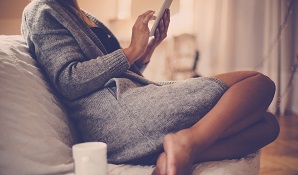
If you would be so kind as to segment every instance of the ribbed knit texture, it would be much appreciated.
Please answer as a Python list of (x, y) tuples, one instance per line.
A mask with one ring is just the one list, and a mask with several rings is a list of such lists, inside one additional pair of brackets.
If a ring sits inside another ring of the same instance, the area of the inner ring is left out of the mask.
[[(154, 157), (162, 150), (162, 142), (165, 135), (193, 125), (205, 115), (217, 102), (228, 87), (218, 79), (208, 78), (191, 79), (179, 82), (171, 82), (155, 83), (144, 78), (141, 73), (145, 65), (136, 64), (129, 66), (127, 59), (121, 49), (108, 54), (102, 43), (85, 23), (69, 10), (61, 5), (58, 0), (34, 0), (26, 7), (23, 14), (22, 33), (31, 51), (39, 65), (43, 69), (49, 80), (68, 108), (70, 116), (74, 119), (81, 134), (83, 141), (100, 141), (108, 143), (108, 159), (110, 163), (122, 163), (134, 160), (141, 160), (146, 163), (147, 159)], [(113, 35), (105, 26), (89, 14), (87, 15), (99, 26), (103, 28), (108, 34)]]

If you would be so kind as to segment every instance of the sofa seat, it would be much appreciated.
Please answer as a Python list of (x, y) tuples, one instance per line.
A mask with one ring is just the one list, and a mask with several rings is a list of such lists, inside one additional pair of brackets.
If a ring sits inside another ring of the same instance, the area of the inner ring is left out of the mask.
[[(7, 175), (37, 175), (48, 174), (74, 174), (74, 166), (71, 147), (77, 142), (75, 129), (73, 129), (71, 121), (68, 119), (66, 110), (54, 94), (52, 89), (46, 81), (41, 71), (38, 67), (35, 61), (28, 52), (28, 48), (21, 36), (12, 36), (2, 35), (0, 38), (0, 138), (0, 174)], [(193, 175), (257, 175), (259, 171), (260, 159), (260, 153), (258, 152), (241, 159), (233, 160), (228, 160), (202, 163), (194, 166)], [(148, 166), (114, 165), (108, 164), (109, 175), (150, 175), (154, 167)]]

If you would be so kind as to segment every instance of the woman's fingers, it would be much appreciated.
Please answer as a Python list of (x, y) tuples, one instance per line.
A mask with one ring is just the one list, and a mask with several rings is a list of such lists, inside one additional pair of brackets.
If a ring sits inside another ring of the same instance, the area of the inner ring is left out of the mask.
[(161, 19), (158, 27), (159, 31), (157, 32), (156, 30), (155, 34), (155, 38), (160, 39), (158, 40), (162, 40), (166, 38), (167, 36), (167, 32), (169, 27), (170, 21), (170, 11), (171, 10), (167, 9), (164, 14), (162, 19)]
[(156, 20), (158, 18), (156, 16), (152, 16), (150, 20)]
[(147, 11), (138, 17), (132, 29), (132, 34), (130, 46), (126, 49), (124, 49), (125, 52), (128, 58), (130, 63), (132, 63), (134, 62), (142, 56), (142, 54), (144, 54), (148, 47), (148, 43), (150, 35), (150, 31), (148, 25), (149, 21), (153, 18), (154, 11), (150, 10), (148, 11)]
[(164, 21), (162, 18), (160, 21), (159, 27), (161, 32), (164, 32), (165, 28)]
[(141, 15), (139, 16), (144, 16), (144, 17), (150, 14), (150, 13), (154, 13), (154, 11), (153, 10), (149, 10), (145, 12)]
[(164, 16), (165, 28), (168, 29), (170, 22), (170, 9), (167, 9), (167, 10)]
[(140, 16), (143, 18), (143, 22), (146, 26), (148, 24), (151, 19), (152, 19), (155, 12), (151, 10), (150, 10), (146, 12), (142, 15)]
[(154, 14), (155, 12), (151, 10), (150, 10), (148, 11), (147, 11), (138, 17), (138, 18), (135, 24), (134, 23), (134, 28), (136, 28), (141, 31), (145, 32), (146, 30), (146, 33), (149, 32), (148, 24), (150, 20), (154, 18)]
[(167, 9), (163, 17), (163, 24), (162, 24), (164, 27), (165, 31), (168, 31), (168, 29), (170, 22), (170, 11), (171, 10)]

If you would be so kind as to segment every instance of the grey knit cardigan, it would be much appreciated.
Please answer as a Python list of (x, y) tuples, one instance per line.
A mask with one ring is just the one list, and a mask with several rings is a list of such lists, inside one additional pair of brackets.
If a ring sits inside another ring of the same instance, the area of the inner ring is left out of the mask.
[[(120, 49), (108, 55), (101, 42), (86, 24), (70, 11), (62, 7), (57, 0), (35, 0), (25, 8), (23, 17), (22, 28), (22, 33), (29, 46), (30, 50), (35, 54), (38, 62), (46, 72), (50, 80), (58, 91), (66, 98), (70, 100), (76, 100), (85, 96), (91, 93), (95, 93), (100, 89), (108, 86), (111, 82), (116, 81), (119, 76), (128, 78), (140, 83), (145, 84), (154, 83), (144, 78), (138, 70), (142, 66), (138, 65), (132, 65), (132, 71), (129, 70), (130, 67), (127, 59), (121, 49)], [(108, 34), (113, 35), (103, 24), (90, 15), (88, 16), (99, 26), (105, 29)], [(103, 98), (107, 97), (103, 93)]]
[[(178, 83), (167, 82), (161, 83), (153, 83), (142, 76), (141, 71), (144, 66), (135, 64), (130, 66), (126, 57), (120, 48), (108, 55), (104, 46), (87, 25), (68, 9), (60, 4), (59, 0), (34, 0), (26, 7), (23, 14), (22, 33), (32, 53), (40, 66), (45, 72), (50, 82), (68, 108), (69, 114), (75, 122), (83, 141), (102, 141), (108, 143), (108, 160), (112, 163), (124, 163), (128, 161), (141, 160), (146, 162), (154, 161), (163, 148), (163, 139), (166, 134), (190, 127), (208, 112), (217, 102), (228, 87), (222, 81), (212, 78), (202, 78), (186, 80)], [(89, 16), (96, 24), (106, 30), (108, 34), (113, 35), (103, 24), (89, 14)]]
[[(131, 130), (133, 122), (124, 120), (132, 117), (131, 113), (127, 111), (125, 106), (121, 105), (120, 98), (121, 94), (131, 88), (143, 86), (150, 84), (157, 86), (160, 84), (148, 80), (142, 76), (141, 71), (146, 66), (135, 64), (130, 66), (124, 53), (120, 49), (108, 54), (102, 43), (86, 24), (76, 15), (70, 10), (60, 4), (58, 0), (34, 0), (24, 9), (21, 30), (30, 51), (39, 65), (44, 71), (50, 82), (68, 108), (69, 114), (75, 121), (78, 129), (83, 141), (103, 141), (109, 144), (108, 149), (109, 161), (117, 163), (133, 158), (142, 154), (144, 149), (140, 149), (138, 154), (134, 148), (139, 147), (153, 147), (147, 144), (140, 146), (141, 142), (137, 138), (133, 140), (137, 143), (128, 145), (129, 139), (118, 134), (123, 134), (132, 136), (137, 131)], [(86, 13), (96, 24), (104, 29), (108, 34), (113, 35), (104, 25), (88, 13)], [(122, 156), (113, 153), (122, 151)], [(134, 92), (134, 95), (142, 94), (142, 92)], [(138, 138), (144, 137), (140, 133)], [(125, 150), (122, 145), (126, 146)], [(126, 103), (123, 99), (122, 103)], [(121, 139), (117, 138), (120, 135)]]

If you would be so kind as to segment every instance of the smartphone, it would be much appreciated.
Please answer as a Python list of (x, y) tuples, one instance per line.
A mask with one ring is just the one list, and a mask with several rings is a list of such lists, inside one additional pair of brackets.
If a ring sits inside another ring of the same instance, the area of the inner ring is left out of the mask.
[(163, 5), (162, 3), (161, 9), (160, 9), (156, 19), (152, 27), (150, 32), (150, 36), (154, 36), (154, 34), (156, 30), (157, 26), (158, 28), (159, 23), (163, 16), (166, 9), (170, 8), (171, 5), (173, 0), (164, 0)]

